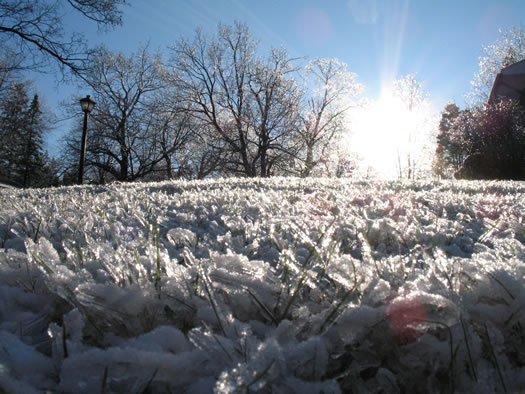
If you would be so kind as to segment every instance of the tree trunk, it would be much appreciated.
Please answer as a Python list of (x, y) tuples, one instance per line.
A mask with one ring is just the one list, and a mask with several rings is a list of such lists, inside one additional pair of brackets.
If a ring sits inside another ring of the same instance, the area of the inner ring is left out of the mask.
[(117, 131), (119, 136), (120, 154), (120, 158), (119, 165), (120, 163), (120, 168), (119, 181), (127, 181), (129, 173), (129, 156), (128, 151), (126, 145), (126, 113), (122, 113), (123, 116), (118, 126), (118, 130)]
[(242, 131), (239, 131), (240, 146), (239, 148), (244, 169), (246, 176), (251, 177), (255, 177), (256, 175), (256, 171), (254, 163), (251, 163), (249, 159), (248, 152), (248, 148), (244, 135)]
[(308, 145), (307, 148), (305, 163), (305, 167), (301, 173), (301, 177), (306, 177), (310, 176), (314, 166), (313, 153), (313, 146)]
[(164, 156), (164, 157), (166, 164), (166, 173), (167, 179), (171, 180), (173, 176), (172, 167), (172, 161), (170, 155), (165, 153)]
[(261, 177), (269, 177), (268, 153), (268, 138), (266, 130), (264, 130), (261, 134), (260, 158), (260, 168), (261, 166), (260, 173)]

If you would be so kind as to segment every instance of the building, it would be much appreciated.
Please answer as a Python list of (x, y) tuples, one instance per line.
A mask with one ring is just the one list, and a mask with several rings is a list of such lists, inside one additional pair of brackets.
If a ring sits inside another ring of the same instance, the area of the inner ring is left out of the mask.
[(494, 102), (497, 98), (502, 97), (519, 100), (521, 105), (525, 108), (525, 59), (524, 59), (502, 69), (500, 73), (497, 74), (489, 98), (489, 104)]

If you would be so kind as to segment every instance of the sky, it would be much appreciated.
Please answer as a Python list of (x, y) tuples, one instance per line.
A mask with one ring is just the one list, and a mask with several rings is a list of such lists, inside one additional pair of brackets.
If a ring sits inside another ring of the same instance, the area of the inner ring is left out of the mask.
[[(97, 31), (97, 27), (73, 12), (64, 14), (65, 30), (85, 33), (91, 46), (102, 43), (113, 50), (131, 54), (142, 44), (149, 42), (150, 48), (163, 50), (181, 37), (192, 38), (196, 28), (202, 28), (205, 33), (214, 34), (218, 23), (228, 24), (237, 21), (245, 23), (254, 37), (260, 42), (259, 49), (263, 55), (272, 47), (284, 47), (292, 57), (325, 57), (336, 58), (348, 64), (348, 70), (357, 74), (358, 80), (365, 88), (363, 96), (373, 100), (380, 96), (382, 88), (392, 80), (415, 72), (434, 107), (441, 110), (449, 101), (465, 107), (464, 95), (470, 90), (470, 82), (477, 71), (483, 45), (490, 45), (500, 37), (499, 30), (525, 24), (525, 0), (337, 0), (325, 1), (289, 0), (128, 0), (129, 5), (124, 7), (123, 25), (107, 33)], [(90, 94), (74, 85), (57, 85), (53, 75), (35, 75), (34, 80), (36, 88), (46, 104), (61, 119), (60, 103), (74, 95)], [(48, 148), (52, 154), (58, 150), (58, 138), (71, 126), (68, 120), (59, 122), (50, 136)]]

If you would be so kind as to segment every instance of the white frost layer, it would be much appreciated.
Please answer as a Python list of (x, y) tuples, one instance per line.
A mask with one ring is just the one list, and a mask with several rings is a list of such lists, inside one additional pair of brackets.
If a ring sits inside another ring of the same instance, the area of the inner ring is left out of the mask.
[(516, 392), (525, 387), (525, 188), (524, 182), (381, 182), (276, 178), (267, 180), (233, 179), (145, 184), (121, 184), (36, 190), (0, 190), (0, 391), (26, 393), (48, 391), (85, 393), (98, 392), (244, 392), (406, 392)]

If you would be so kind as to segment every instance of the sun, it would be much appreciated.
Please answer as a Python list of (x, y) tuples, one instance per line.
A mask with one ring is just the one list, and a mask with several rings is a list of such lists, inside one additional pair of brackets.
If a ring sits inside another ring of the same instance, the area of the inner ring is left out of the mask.
[(403, 160), (414, 146), (414, 131), (418, 122), (419, 113), (410, 108), (407, 104), (389, 90), (384, 90), (378, 99), (364, 106), (354, 117), (350, 126), (352, 150), (356, 152), (362, 160), (364, 168), (372, 169), (375, 174), (382, 178), (391, 178), (396, 177)]

